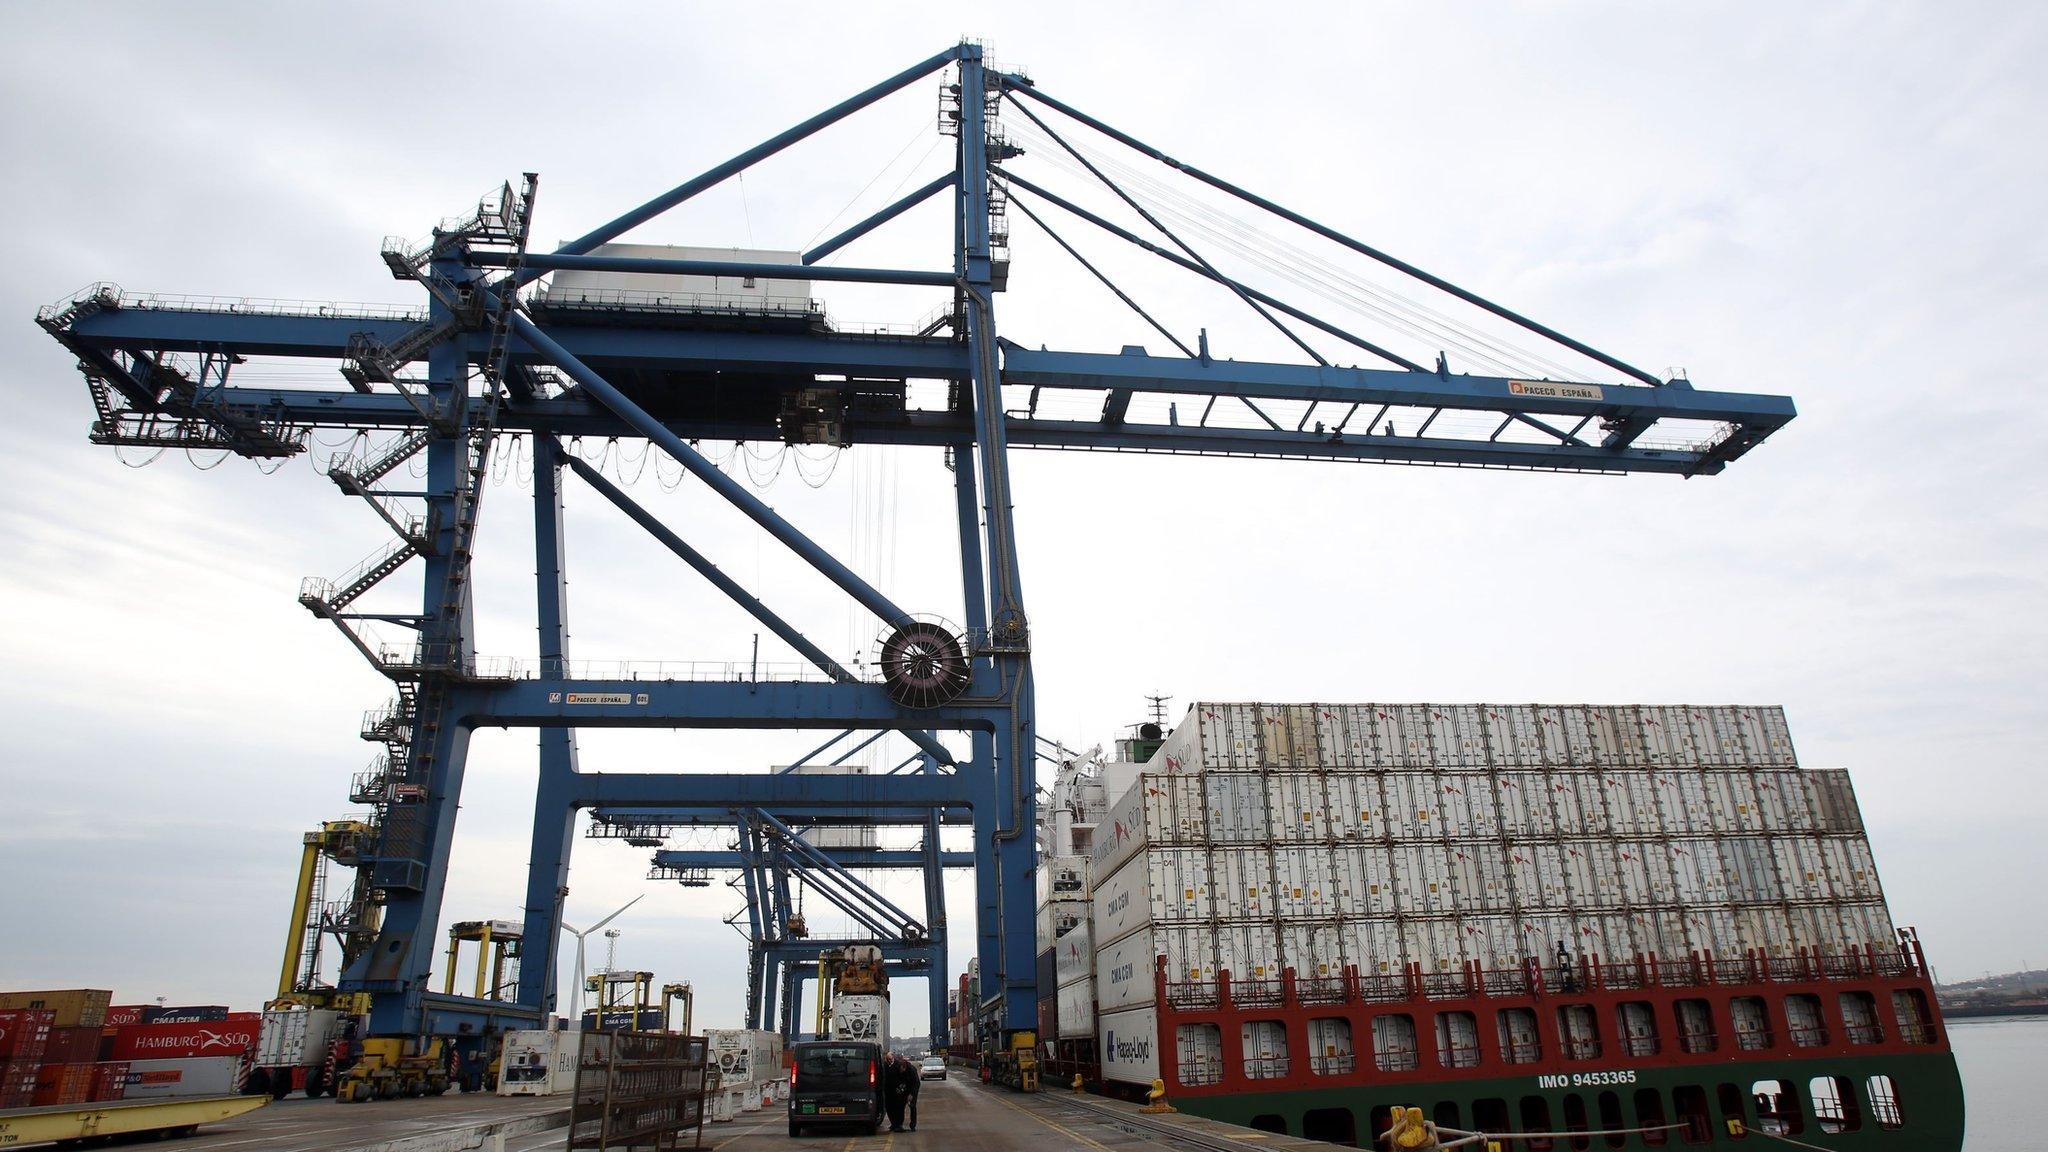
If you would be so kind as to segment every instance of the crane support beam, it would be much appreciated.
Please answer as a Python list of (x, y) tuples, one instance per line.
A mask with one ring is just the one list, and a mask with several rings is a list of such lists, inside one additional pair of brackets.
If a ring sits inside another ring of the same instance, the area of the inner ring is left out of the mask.
[(468, 259), (472, 266), (652, 275), (788, 278), (800, 273), (804, 278), (825, 281), (951, 287), (956, 282), (951, 273), (913, 270), (826, 266), (797, 267), (787, 264), (606, 256), (526, 254), (476, 252)]
[[(578, 773), (570, 788), (576, 807), (631, 807), (637, 809), (696, 808), (729, 806), (785, 811), (790, 797), (789, 779), (771, 774), (599, 773)], [(942, 774), (878, 777), (863, 774), (805, 777), (802, 803), (817, 809), (895, 807), (947, 808), (972, 807), (976, 799), (964, 778)]]
[[(927, 854), (921, 849), (819, 848), (842, 868), (922, 869), (927, 864)], [(651, 862), (659, 867), (699, 868), (725, 871), (742, 870), (752, 866), (747, 854), (736, 850), (698, 849), (656, 850)], [(947, 868), (968, 868), (974, 865), (974, 854), (967, 851), (948, 851), (940, 854), (940, 866)]]
[(951, 170), (922, 187), (915, 190), (824, 242), (802, 253), (801, 260), (804, 265), (812, 265), (933, 196), (939, 191), (957, 185), (957, 174)]
[[(843, 808), (807, 807), (800, 803), (778, 803), (768, 809), (787, 821), (811, 825), (858, 826), (922, 826), (935, 811), (921, 806), (882, 805), (873, 807)], [(601, 807), (591, 811), (595, 823), (617, 826), (621, 833), (665, 826), (731, 826), (739, 812), (736, 805), (698, 807), (653, 810)], [(972, 825), (971, 810), (961, 807), (935, 810), (942, 824), (949, 826)]]

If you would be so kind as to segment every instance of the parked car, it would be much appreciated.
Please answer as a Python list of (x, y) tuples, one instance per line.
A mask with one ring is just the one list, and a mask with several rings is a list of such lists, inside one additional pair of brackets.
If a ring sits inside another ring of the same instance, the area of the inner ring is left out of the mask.
[(935, 1079), (943, 1080), (947, 1078), (947, 1069), (945, 1061), (942, 1057), (934, 1055), (925, 1057), (920, 1063), (919, 1070), (920, 1080)]
[(879, 1091), (883, 1057), (882, 1048), (874, 1042), (830, 1040), (798, 1043), (791, 1048), (791, 1086), (788, 1115), (789, 1135), (793, 1137), (812, 1127), (852, 1128), (872, 1134), (878, 1130), (883, 1116)]

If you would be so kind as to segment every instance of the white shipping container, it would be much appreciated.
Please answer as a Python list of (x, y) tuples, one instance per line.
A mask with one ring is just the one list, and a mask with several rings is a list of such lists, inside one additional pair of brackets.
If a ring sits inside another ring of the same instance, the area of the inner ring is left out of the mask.
[(1386, 805), (1389, 833), (1394, 840), (1432, 839), (1441, 837), (1440, 821), (1437, 816), (1438, 776), (1425, 770), (1386, 773), (1381, 783)]
[(1489, 767), (1505, 769), (1527, 769), (1540, 768), (1546, 763), (1542, 733), (1535, 706), (1526, 705), (1495, 705), (1485, 709)]
[(1722, 862), (1718, 841), (1710, 839), (1668, 840), (1667, 846), (1672, 868), (1673, 888), (1681, 905), (1714, 905), (1727, 903), (1730, 898), (1726, 870)]
[(1626, 963), (1636, 955), (1640, 947), (1636, 939), (1633, 918), (1625, 913), (1582, 913), (1576, 917), (1577, 949), (1580, 955), (1607, 964)]
[(1084, 979), (1092, 980), (1094, 969), (1093, 933), (1090, 926), (1085, 923), (1056, 942), (1056, 980), (1061, 985)]
[(1340, 927), (1345, 939), (1345, 954), (1364, 976), (1391, 976), (1402, 971), (1406, 962), (1399, 922), (1394, 916), (1342, 921)]
[(1791, 898), (1779, 876), (1772, 839), (1752, 836), (1723, 837), (1720, 842), (1722, 864), (1726, 873), (1730, 900), (1739, 903), (1775, 902)]
[[(1158, 1038), (1158, 1018), (1156, 1008), (1148, 1006), (1122, 1011), (1103, 1010), (1100, 1017), (1098, 1051), (1104, 1079), (1147, 1087), (1160, 1076), (1160, 1052)], [(1204, 1056), (1213, 1062), (1207, 1070), (1211, 1082), (1220, 1075), (1220, 1050), (1212, 1052), (1182, 1052), (1180, 1062), (1184, 1069), (1191, 1061), (1200, 1062)], [(1182, 1080), (1191, 1079), (1183, 1071)]]
[(1436, 843), (1412, 841), (1396, 845), (1393, 852), (1395, 901), (1397, 910), (1405, 914), (1447, 913), (1454, 910), (1446, 846)]
[(1859, 808), (1847, 770), (1838, 769), (1811, 769), (1803, 772), (1815, 810), (1816, 828), (1821, 832), (1860, 834), (1865, 831)]
[(1520, 967), (1523, 954), (1520, 932), (1515, 917), (1498, 915), (1460, 917), (1460, 927), (1465, 940), (1464, 949), (1466, 956), (1488, 971), (1513, 971)]
[(1446, 849), (1452, 883), (1454, 907), (1462, 913), (1509, 912), (1514, 906), (1512, 886), (1508, 874), (1506, 849), (1498, 842), (1454, 843)]
[(1832, 904), (1795, 906), (1785, 909), (1789, 939), (1793, 949), (1818, 949), (1825, 955), (1843, 955), (1851, 950), (1843, 932), (1843, 924), (1838, 907)]
[(1280, 959), (1283, 966), (1294, 970), (1298, 979), (1324, 980), (1341, 976), (1348, 959), (1346, 949), (1347, 935), (1341, 924), (1333, 919), (1320, 922), (1292, 923), (1283, 922), (1278, 929)]
[(1437, 763), (1430, 735), (1431, 723), (1430, 706), (1422, 704), (1384, 706), (1396, 719), (1400, 739), (1397, 749), (1396, 766), (1412, 769), (1432, 769)]
[(1250, 924), (1220, 924), (1215, 927), (1216, 969), (1230, 973), (1234, 980), (1279, 980), (1283, 964), (1276, 927), (1270, 923)]
[(1830, 888), (1837, 899), (1859, 901), (1882, 900), (1882, 891), (1872, 853), (1867, 839), (1856, 837), (1824, 840), (1824, 857), (1828, 870)]
[(1062, 985), (1057, 991), (1057, 1022), (1060, 1037), (1081, 1037), (1095, 1034), (1095, 1013), (1094, 982), (1092, 977), (1085, 977), (1073, 983)]
[(1322, 848), (1281, 847), (1274, 850), (1274, 908), (1281, 919), (1324, 919), (1336, 914), (1335, 894), (1332, 887), (1330, 850)]
[(1402, 736), (1397, 712), (1390, 706), (1375, 704), (1356, 705), (1349, 715), (1352, 721), (1351, 730), (1357, 740), (1357, 733), (1370, 731), (1373, 755), (1370, 767), (1381, 769), (1401, 767), (1405, 764), (1405, 742)]
[(1695, 764), (1687, 710), (1683, 707), (1646, 705), (1638, 708), (1647, 762), (1655, 767), (1689, 767)]
[(1764, 830), (1761, 814), (1758, 809), (1753, 774), (1742, 770), (1702, 772), (1701, 780), (1706, 796), (1709, 815), (1709, 830), (1724, 833), (1756, 833)]
[(1735, 907), (1731, 910), (1735, 925), (1738, 948), (1739, 952), (1756, 951), (1772, 957), (1789, 956), (1794, 945), (1791, 923), (1786, 908), (1781, 905), (1747, 905)]
[(1718, 959), (1726, 960), (1740, 958), (1744, 947), (1733, 910), (1727, 907), (1694, 906), (1681, 909), (1690, 950), (1711, 954)]
[(1580, 910), (1620, 906), (1623, 896), (1612, 844), (1606, 841), (1582, 840), (1560, 844), (1560, 862), (1569, 899), (1573, 908)]
[(1465, 957), (1465, 943), (1461, 926), (1455, 917), (1420, 918), (1408, 917), (1401, 920), (1403, 949), (1410, 964), (1419, 966), (1424, 974), (1440, 974), (1461, 971)]
[(1211, 860), (1215, 908), (1226, 911), (1231, 918), (1246, 918), (1270, 915), (1274, 912), (1273, 849), (1263, 846), (1232, 846), (1213, 849)]
[(1680, 912), (1666, 909), (1640, 909), (1630, 913), (1634, 940), (1644, 954), (1654, 956), (1667, 965), (1675, 964), (1687, 958), (1692, 946), (1687, 934), (1684, 917)]
[(1086, 856), (1055, 856), (1040, 861), (1038, 873), (1045, 891), (1040, 899), (1067, 897), (1086, 900), (1089, 896), (1090, 862)]
[(1328, 827), (1336, 839), (1382, 839), (1390, 834), (1382, 794), (1382, 774), (1344, 774), (1331, 774), (1325, 780)]
[(317, 1067), (325, 1063), (340, 1019), (340, 1012), (323, 1009), (294, 1008), (265, 1010), (262, 1015), (255, 1066), (264, 1068)]
[(1626, 840), (1614, 842), (1621, 902), (1630, 907), (1647, 907), (1669, 904), (1675, 897), (1670, 858), (1664, 843), (1650, 840)]
[(784, 1072), (781, 1056), (781, 1037), (775, 1033), (756, 1029), (705, 1029), (709, 1058), (716, 1062), (722, 1085), (727, 1087), (779, 1080)]
[(1113, 800), (1101, 826), (1097, 828), (1089, 851), (1091, 875), (1098, 878), (1107, 877), (1146, 845), (1150, 781), (1179, 779), (1174, 777), (1156, 777), (1144, 774), (1122, 797)]
[(1280, 769), (1308, 769), (1325, 766), (1317, 721), (1317, 706), (1310, 704), (1265, 704), (1260, 706), (1264, 750), (1263, 766)]
[(1374, 916), (1393, 915), (1396, 911), (1392, 850), (1380, 843), (1338, 847), (1332, 850), (1331, 857), (1337, 878), (1334, 882), (1340, 893), (1340, 914), (1347, 916)]
[(1354, 705), (1315, 705), (1315, 719), (1318, 742), (1322, 751), (1322, 767), (1335, 771), (1353, 771), (1372, 767), (1371, 731), (1368, 726), (1360, 736), (1354, 737), (1348, 722)]
[(1212, 771), (1256, 771), (1263, 765), (1260, 707), (1252, 703), (1204, 705), (1201, 720), (1202, 753), (1198, 763)]
[(1756, 787), (1760, 806), (1765, 810), (1765, 830), (1775, 832), (1812, 832), (1816, 830), (1814, 806), (1805, 773), (1787, 769), (1763, 769), (1755, 773)]
[(1104, 942), (1116, 940), (1143, 926), (1157, 922), (1207, 921), (1214, 915), (1207, 848), (1152, 848), (1132, 858), (1097, 887), (1097, 898), (1092, 902), (1094, 939)]
[(1866, 946), (1874, 948), (1881, 957), (1896, 954), (1898, 946), (1897, 934), (1886, 906), (1881, 902), (1843, 904), (1837, 909), (1842, 921), (1843, 938), (1849, 946), (1858, 948)]
[[(1145, 927), (1116, 941), (1100, 944), (1096, 949), (1094, 978), (1099, 1011), (1107, 1012), (1133, 1005), (1152, 1003), (1156, 998), (1154, 977), (1156, 957), (1160, 954), (1151, 927)], [(1196, 959), (1193, 968), (1169, 966), (1168, 979), (1176, 983), (1203, 979), (1201, 973), (1213, 965), (1213, 943), (1208, 956)]]
[(886, 1045), (889, 1034), (889, 1000), (885, 995), (840, 995), (833, 1000), (830, 1022), (831, 1039), (875, 1041)]
[(1778, 874), (1783, 886), (1784, 900), (1825, 900), (1829, 895), (1825, 863), (1822, 857), (1820, 841), (1808, 836), (1781, 836), (1770, 838)]
[(1512, 898), (1520, 910), (1562, 909), (1570, 907), (1570, 894), (1565, 885), (1560, 844), (1545, 842), (1511, 843), (1507, 851), (1507, 864)]
[(574, 1092), (581, 1033), (551, 1030), (513, 1030), (505, 1033), (502, 1042), (497, 1094), (503, 1096), (533, 1095), (544, 1096)]
[(1640, 770), (1610, 770), (1602, 773), (1601, 780), (1607, 816), (1614, 834), (1625, 836), (1656, 836), (1666, 831), (1665, 823), (1660, 816), (1660, 804), (1651, 773)]
[(1601, 745), (1599, 737), (1598, 709), (1587, 705), (1571, 705), (1556, 709), (1556, 716), (1562, 727), (1565, 759), (1554, 764), (1558, 766), (1568, 765), (1584, 770), (1592, 770), (1600, 765)]
[(1548, 780), (1550, 798), (1558, 833), (1567, 836), (1602, 836), (1614, 834), (1614, 826), (1608, 816), (1606, 790), (1603, 776), (1592, 772), (1573, 771), (1552, 773)]
[(1489, 775), (1443, 775), (1437, 779), (1438, 791), (1437, 808), (1441, 822), (1439, 833), (1452, 839), (1471, 838), (1498, 838), (1501, 834), (1500, 819), (1494, 796), (1494, 782)]
[(1577, 934), (1576, 926), (1570, 914), (1554, 912), (1524, 912), (1515, 919), (1521, 955), (1537, 959), (1546, 969), (1553, 966), (1560, 946), (1570, 949), (1576, 946)]
[(1275, 842), (1322, 842), (1331, 839), (1330, 805), (1325, 775), (1304, 773), (1277, 773), (1268, 778), (1267, 806), (1269, 822), (1268, 834)]
[(129, 1100), (205, 1096), (237, 1095), (240, 1087), (240, 1058), (232, 1056), (129, 1061), (122, 1099)]
[(1548, 774), (1534, 771), (1510, 771), (1497, 774), (1493, 780), (1501, 834), (1519, 838), (1553, 836), (1557, 831), (1557, 823), (1552, 811), (1552, 799)]
[(1754, 708), (1763, 739), (1763, 745), (1758, 763), (1774, 767), (1792, 768), (1797, 766), (1796, 754), (1783, 709), (1777, 706)]
[(1648, 764), (1636, 705), (1592, 706), (1590, 710), (1593, 763), (1600, 768), (1642, 768)]
[(1489, 753), (1486, 735), (1484, 706), (1469, 705), (1433, 705), (1429, 707), (1431, 742), (1435, 764), (1440, 770), (1483, 770), (1489, 766)]
[(1206, 811), (1207, 839), (1209, 843), (1263, 843), (1269, 840), (1270, 826), (1265, 774), (1211, 774), (1201, 778)]

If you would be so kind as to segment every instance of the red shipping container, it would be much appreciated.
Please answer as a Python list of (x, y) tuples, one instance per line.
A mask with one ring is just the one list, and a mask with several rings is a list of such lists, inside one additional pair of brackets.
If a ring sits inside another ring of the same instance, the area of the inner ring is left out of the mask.
[(50, 1034), (50, 1038), (42, 1056), (43, 1064), (91, 1063), (98, 1059), (102, 1030), (98, 1028), (53, 1028)]
[(152, 1005), (117, 1005), (108, 1008), (103, 1024), (107, 1029), (142, 1023), (144, 1014)]
[(42, 1062), (55, 1017), (54, 1011), (44, 1009), (0, 1010), (0, 1062)]
[(0, 1063), (0, 1108), (12, 1108), (27, 1107), (31, 1105), (36, 1086), (39, 1066), (35, 1061), (13, 1061)]
[(39, 1071), (33, 1098), (34, 1107), (87, 1103), (94, 1082), (96, 1065), (91, 1063), (44, 1064)]
[(213, 1056), (236, 1056), (257, 1044), (261, 1026), (259, 1013), (232, 1014), (228, 1020), (189, 1023), (132, 1025), (118, 1030), (107, 1056), (115, 1061), (138, 1060), (183, 1059)]
[(95, 1072), (90, 1097), (90, 1102), (118, 1101), (124, 1098), (125, 1082), (130, 1070), (129, 1062), (102, 1062), (94, 1065)]

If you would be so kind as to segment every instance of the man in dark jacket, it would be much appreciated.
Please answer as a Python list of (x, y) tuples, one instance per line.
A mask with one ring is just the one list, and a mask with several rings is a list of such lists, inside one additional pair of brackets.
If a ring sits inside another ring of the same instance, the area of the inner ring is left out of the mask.
[(899, 1132), (903, 1130), (906, 1109), (916, 1085), (914, 1070), (906, 1077), (905, 1061), (897, 1054), (888, 1058), (883, 1078), (885, 1093), (885, 1107), (891, 1132)]
[(908, 1090), (906, 1105), (907, 1128), (912, 1131), (916, 1131), (918, 1116), (918, 1101), (921, 1088), (921, 1072), (917, 1064), (906, 1057), (899, 1055), (897, 1059)]

